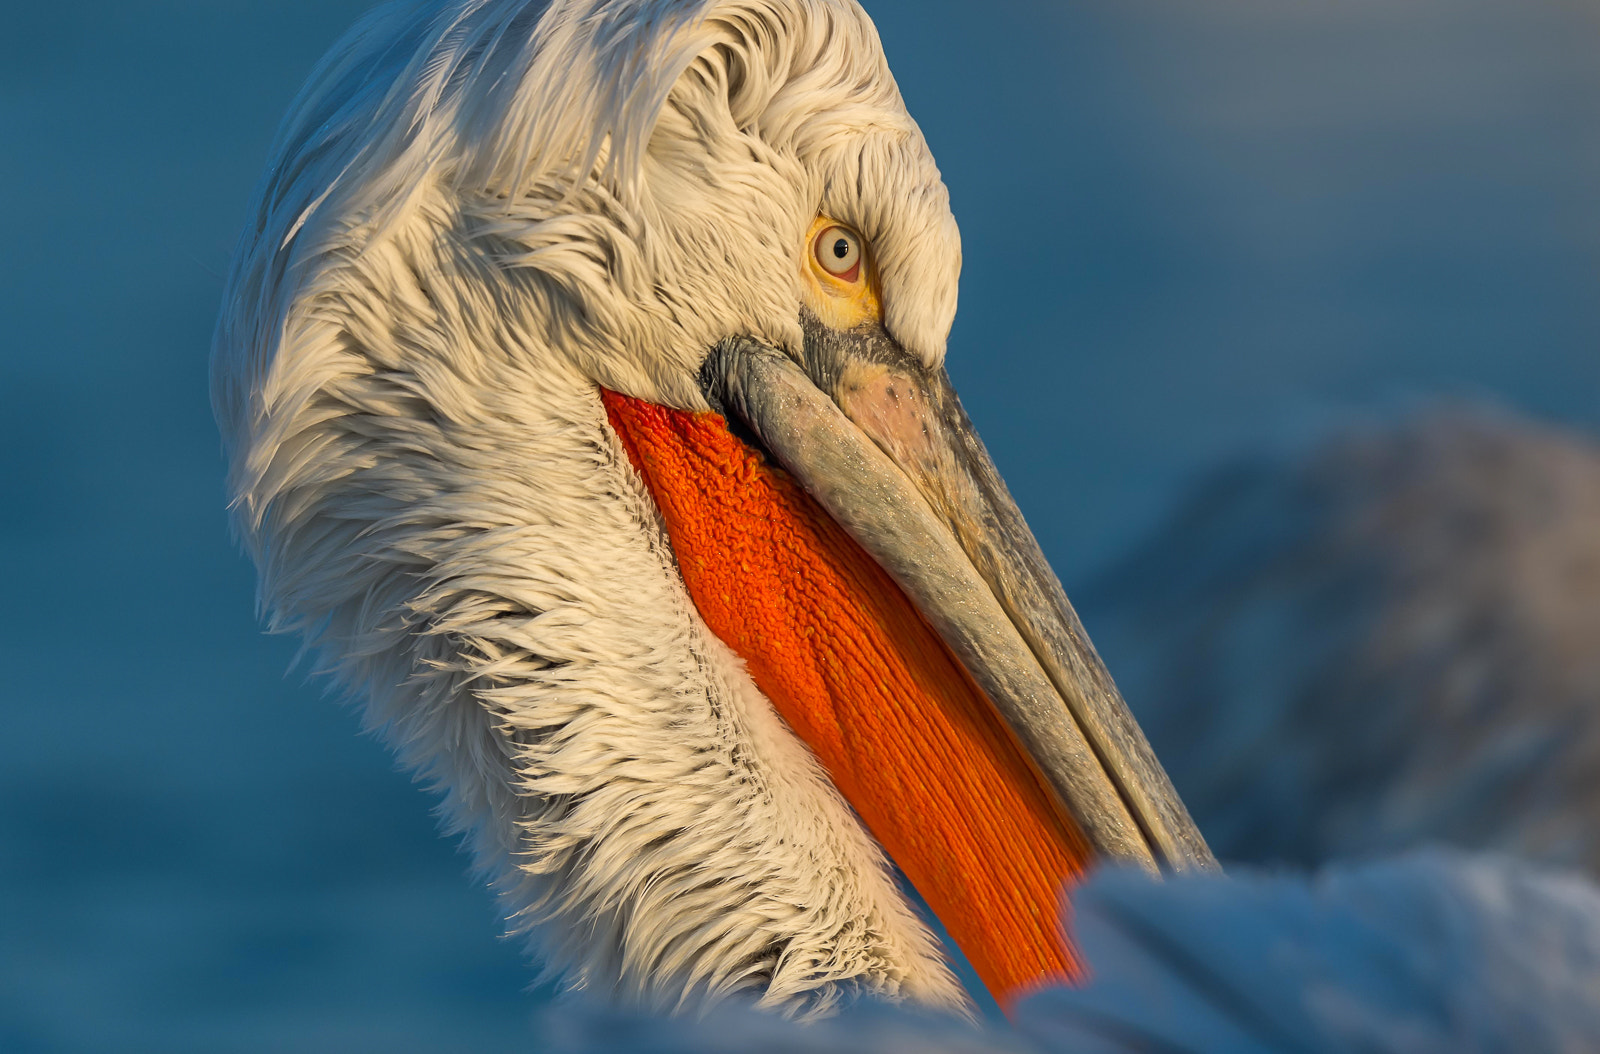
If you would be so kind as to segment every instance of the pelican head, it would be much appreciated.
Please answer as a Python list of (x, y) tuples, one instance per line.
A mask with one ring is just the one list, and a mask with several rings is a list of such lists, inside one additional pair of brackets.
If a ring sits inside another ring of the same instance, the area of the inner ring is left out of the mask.
[(510, 927), (563, 982), (657, 1009), (686, 1009), (739, 991), (785, 1013), (818, 1013), (854, 990), (960, 1009), (966, 1000), (884, 856), (899, 866), (1002, 1000), (1079, 969), (1059, 930), (1058, 892), (1097, 858), (1132, 860), (1152, 869), (1207, 866), (1210, 857), (1117, 694), (950, 388), (942, 363), (960, 274), (960, 239), (933, 156), (899, 96), (872, 23), (853, 0), (448, 0), (380, 7), (337, 44), (313, 74), (282, 128), (230, 277), (213, 356), (213, 402), (227, 444), (236, 527), (259, 567), (261, 600), (274, 629), (299, 631), (407, 762), (443, 790), (445, 815), (502, 898)]

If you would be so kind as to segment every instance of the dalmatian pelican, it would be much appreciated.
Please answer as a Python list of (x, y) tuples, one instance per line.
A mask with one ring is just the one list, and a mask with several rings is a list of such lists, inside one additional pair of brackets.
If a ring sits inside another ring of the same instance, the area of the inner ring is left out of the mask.
[(509, 927), (563, 983), (653, 1010), (695, 1009), (736, 992), (786, 1014), (820, 1014), (855, 992), (960, 1010), (967, 999), (889, 865), (903, 872), (1002, 1003), (1082, 970), (1060, 930), (1059, 892), (1099, 859), (1160, 871), (1210, 869), (1214, 861), (1125, 707), (955, 396), (942, 365), (961, 263), (958, 231), (934, 159), (902, 102), (871, 21), (851, 0), (433, 0), (379, 7), (333, 47), (297, 98), (278, 136), (229, 277), (213, 353), (213, 403), (230, 459), (231, 504), (272, 629), (297, 632), (400, 755), (442, 790), (444, 815), (501, 898)]
[(1397, 417), (1371, 414), (1307, 443), (1253, 451), (1210, 473), (1155, 532), (1079, 594), (1135, 708), (1156, 747), (1168, 745), (1172, 777), (1217, 851), (1231, 861), (1313, 866), (1440, 842), (1600, 873), (1600, 720), (1600, 667), (1593, 644), (1600, 629), (1600, 552), (1593, 527), (1600, 514), (1600, 448), (1591, 437), (1481, 405), (1439, 402)]

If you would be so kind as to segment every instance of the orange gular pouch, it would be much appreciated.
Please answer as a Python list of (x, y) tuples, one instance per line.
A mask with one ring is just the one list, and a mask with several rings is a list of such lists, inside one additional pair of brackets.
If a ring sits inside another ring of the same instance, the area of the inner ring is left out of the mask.
[(607, 415), (662, 513), (687, 589), (707, 624), (746, 664), (754, 680), (795, 733), (808, 744), (867, 827), (919, 891), (1003, 1007), (1044, 983), (1078, 980), (1085, 972), (1061, 934), (1061, 890), (1084, 872), (1091, 854), (1085, 838), (1058, 806), (986, 698), (890, 577), (783, 471), (731, 433), (720, 414), (677, 412), (602, 389)]

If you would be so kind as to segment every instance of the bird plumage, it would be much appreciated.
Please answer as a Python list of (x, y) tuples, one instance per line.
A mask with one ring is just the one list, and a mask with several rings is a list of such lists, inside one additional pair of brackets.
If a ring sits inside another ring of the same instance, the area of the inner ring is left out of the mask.
[(314, 72), (282, 128), (232, 271), (214, 348), (214, 406), (230, 452), (234, 523), (261, 570), (260, 601), (275, 629), (301, 633), (341, 689), (364, 701), (367, 720), (443, 792), (446, 825), (466, 834), (477, 865), (501, 894), (508, 922), (563, 981), (664, 1010), (746, 990), (767, 1007), (819, 1012), (853, 989), (959, 1008), (966, 1000), (871, 839), (686, 598), (658, 518), (605, 421), (597, 385), (684, 410), (707, 409), (694, 374), (709, 345), (740, 332), (788, 345), (799, 340), (794, 246), (821, 206), (874, 239), (890, 328), (909, 351), (936, 364), (954, 311), (960, 245), (937, 169), (896, 91), (871, 24), (855, 4), (833, 0), (458, 2), (383, 6), (351, 30)]
[(1086, 615), (1197, 818), (1226, 859), (1307, 865), (1443, 842), (1600, 871), (1600, 709), (1600, 550), (1593, 527), (1600, 515), (1600, 449), (1586, 436), (1479, 407), (1441, 406), (1401, 418), (1371, 420), (1290, 450), (1243, 458), (1209, 475), (1154, 534), (1083, 592)]

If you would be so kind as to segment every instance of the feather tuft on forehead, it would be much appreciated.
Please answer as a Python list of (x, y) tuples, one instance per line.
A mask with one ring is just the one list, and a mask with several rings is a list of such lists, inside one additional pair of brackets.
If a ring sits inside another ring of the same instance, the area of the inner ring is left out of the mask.
[[(852, 0), (565, 0), (460, 0), (454, 3), (395, 3), (376, 9), (339, 42), (314, 72), (279, 133), (241, 265), (263, 278), (253, 332), (219, 341), (225, 353), (290, 354), (295, 317), (325, 285), (323, 271), (378, 241), (430, 199), (456, 211), (464, 236), (490, 232), (514, 241), (493, 262), (510, 269), (562, 263), (550, 246), (584, 243), (618, 277), (665, 290), (656, 302), (632, 306), (658, 316), (688, 252), (744, 249), (747, 273), (788, 279), (795, 270), (787, 257), (775, 276), (774, 248), (793, 258), (798, 248), (784, 241), (820, 210), (858, 227), (872, 244), (885, 292), (886, 324), (902, 344), (930, 364), (940, 361), (955, 308), (961, 249), (945, 189), (919, 130), (906, 112), (870, 20)], [(657, 346), (626, 349), (634, 360), (655, 356), (680, 364), (706, 351), (689, 343), (748, 331), (784, 343), (794, 340), (794, 299), (764, 288), (740, 302), (695, 301), (716, 323), (672, 332), (631, 319)], [(669, 381), (665, 391), (635, 393), (693, 402)], [(607, 288), (581, 306), (605, 315)], [(753, 211), (744, 231), (726, 232), (730, 219)], [(597, 221), (584, 231), (571, 221), (586, 214)], [(716, 228), (693, 224), (714, 211)]]

